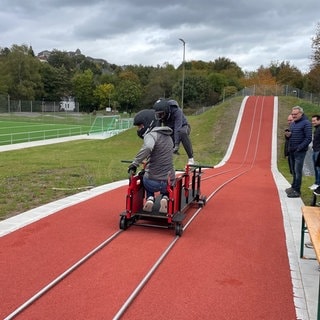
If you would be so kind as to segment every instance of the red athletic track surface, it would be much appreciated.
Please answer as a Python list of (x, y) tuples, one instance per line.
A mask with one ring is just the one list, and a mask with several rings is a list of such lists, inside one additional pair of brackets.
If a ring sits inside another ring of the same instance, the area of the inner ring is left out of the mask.
[[(246, 103), (240, 128), (231, 157), (224, 166), (205, 171), (201, 183), (202, 194), (209, 196), (208, 202), (186, 229), (166, 258), (125, 312), (121, 319), (247, 319), (286, 319), (291, 320), (296, 318), (281, 208), (276, 186), (271, 173), (271, 154), (274, 97), (249, 97)], [(0, 238), (0, 316), (2, 320), (119, 229), (119, 214), (124, 210), (126, 187), (122, 187), (65, 209), (12, 233)], [(114, 240), (14, 318), (19, 319), (112, 319), (175, 236), (173, 230), (132, 226)], [(188, 212), (189, 218), (198, 208), (192, 208)]]

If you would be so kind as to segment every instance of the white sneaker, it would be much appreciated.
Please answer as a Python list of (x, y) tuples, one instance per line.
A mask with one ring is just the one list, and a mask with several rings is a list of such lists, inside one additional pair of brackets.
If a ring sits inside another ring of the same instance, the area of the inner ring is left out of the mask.
[(154, 203), (154, 197), (150, 196), (152, 197), (148, 197), (148, 198), (145, 204), (144, 203), (143, 211), (150, 212), (152, 212), (153, 207)]
[(314, 184), (308, 188), (312, 190), (318, 189), (316, 188), (320, 185)]
[(160, 201), (160, 207), (159, 212), (162, 213), (167, 213), (168, 205), (168, 200), (169, 200), (167, 196), (164, 196)]
[(188, 161), (188, 165), (194, 165), (195, 163), (194, 159), (193, 158), (189, 158)]

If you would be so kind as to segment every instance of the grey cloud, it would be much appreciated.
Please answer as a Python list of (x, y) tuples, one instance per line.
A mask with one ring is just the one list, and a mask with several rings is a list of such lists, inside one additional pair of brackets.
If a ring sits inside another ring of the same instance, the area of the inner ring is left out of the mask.
[(36, 52), (47, 49), (72, 50), (79, 48), (84, 54), (105, 59), (114, 64), (135, 64), (156, 65), (168, 62), (178, 66), (181, 62), (181, 44), (178, 39), (183, 38), (186, 42), (186, 60), (198, 59), (205, 61), (213, 60), (220, 56), (231, 58), (243, 68), (253, 70), (262, 65), (267, 66), (272, 60), (289, 61), (303, 71), (307, 69), (311, 52), (311, 38), (315, 33), (320, 5), (319, 0), (307, 0), (303, 2), (284, 0), (271, 0), (266, 3), (254, 0), (216, 0), (182, 1), (120, 0), (116, 1), (92, 0), (41, 0), (34, 2), (19, 0), (0, 0), (1, 9), (0, 18), (0, 46), (5, 47), (14, 44), (31, 44)]

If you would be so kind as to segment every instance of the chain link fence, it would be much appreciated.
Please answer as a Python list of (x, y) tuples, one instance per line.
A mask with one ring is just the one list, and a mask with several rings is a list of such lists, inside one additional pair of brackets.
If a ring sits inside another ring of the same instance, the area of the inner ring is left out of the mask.
[(236, 96), (242, 95), (243, 96), (290, 96), (295, 97), (306, 100), (312, 103), (319, 105), (320, 101), (320, 94), (310, 93), (300, 89), (287, 85), (255, 85), (251, 87), (246, 87), (239, 91)]
[(79, 112), (79, 103), (71, 101), (43, 101), (21, 100), (12, 100), (9, 95), (0, 95), (0, 113), (26, 112), (34, 112), (38, 113), (45, 112)]
[[(0, 113), (25, 112), (79, 112), (79, 103), (74, 102), (72, 101), (69, 105), (68, 101), (38, 101), (16, 100), (12, 100), (9, 95), (0, 95)], [(303, 99), (315, 104), (320, 104), (320, 94), (310, 93), (300, 89), (287, 85), (255, 85), (250, 87), (246, 87), (239, 91), (234, 95), (227, 97), (230, 98), (237, 96), (258, 96), (256, 95), (265, 96), (292, 96)], [(223, 102), (225, 99), (223, 93)]]

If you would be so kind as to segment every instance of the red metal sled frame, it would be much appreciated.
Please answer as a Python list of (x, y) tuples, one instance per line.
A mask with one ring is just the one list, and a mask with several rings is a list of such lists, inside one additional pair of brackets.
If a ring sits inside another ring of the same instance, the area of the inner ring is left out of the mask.
[[(120, 214), (120, 229), (126, 230), (131, 224), (158, 227), (175, 228), (175, 234), (181, 236), (183, 231), (183, 227), (182, 222), (185, 218), (187, 209), (192, 205), (196, 204), (201, 208), (206, 202), (206, 197), (200, 194), (200, 187), (202, 172), (201, 168), (212, 168), (211, 166), (193, 165), (186, 165), (184, 172), (176, 175), (175, 186), (170, 186), (169, 182), (167, 188), (169, 200), (168, 201), (168, 210), (167, 214), (162, 214), (158, 212), (148, 213), (143, 211), (143, 207), (145, 195), (145, 190), (143, 184), (143, 171), (135, 175), (130, 175), (126, 198), (126, 210)], [(158, 222), (157, 224), (143, 223), (138, 223), (139, 220)], [(166, 225), (162, 225), (165, 219)]]

